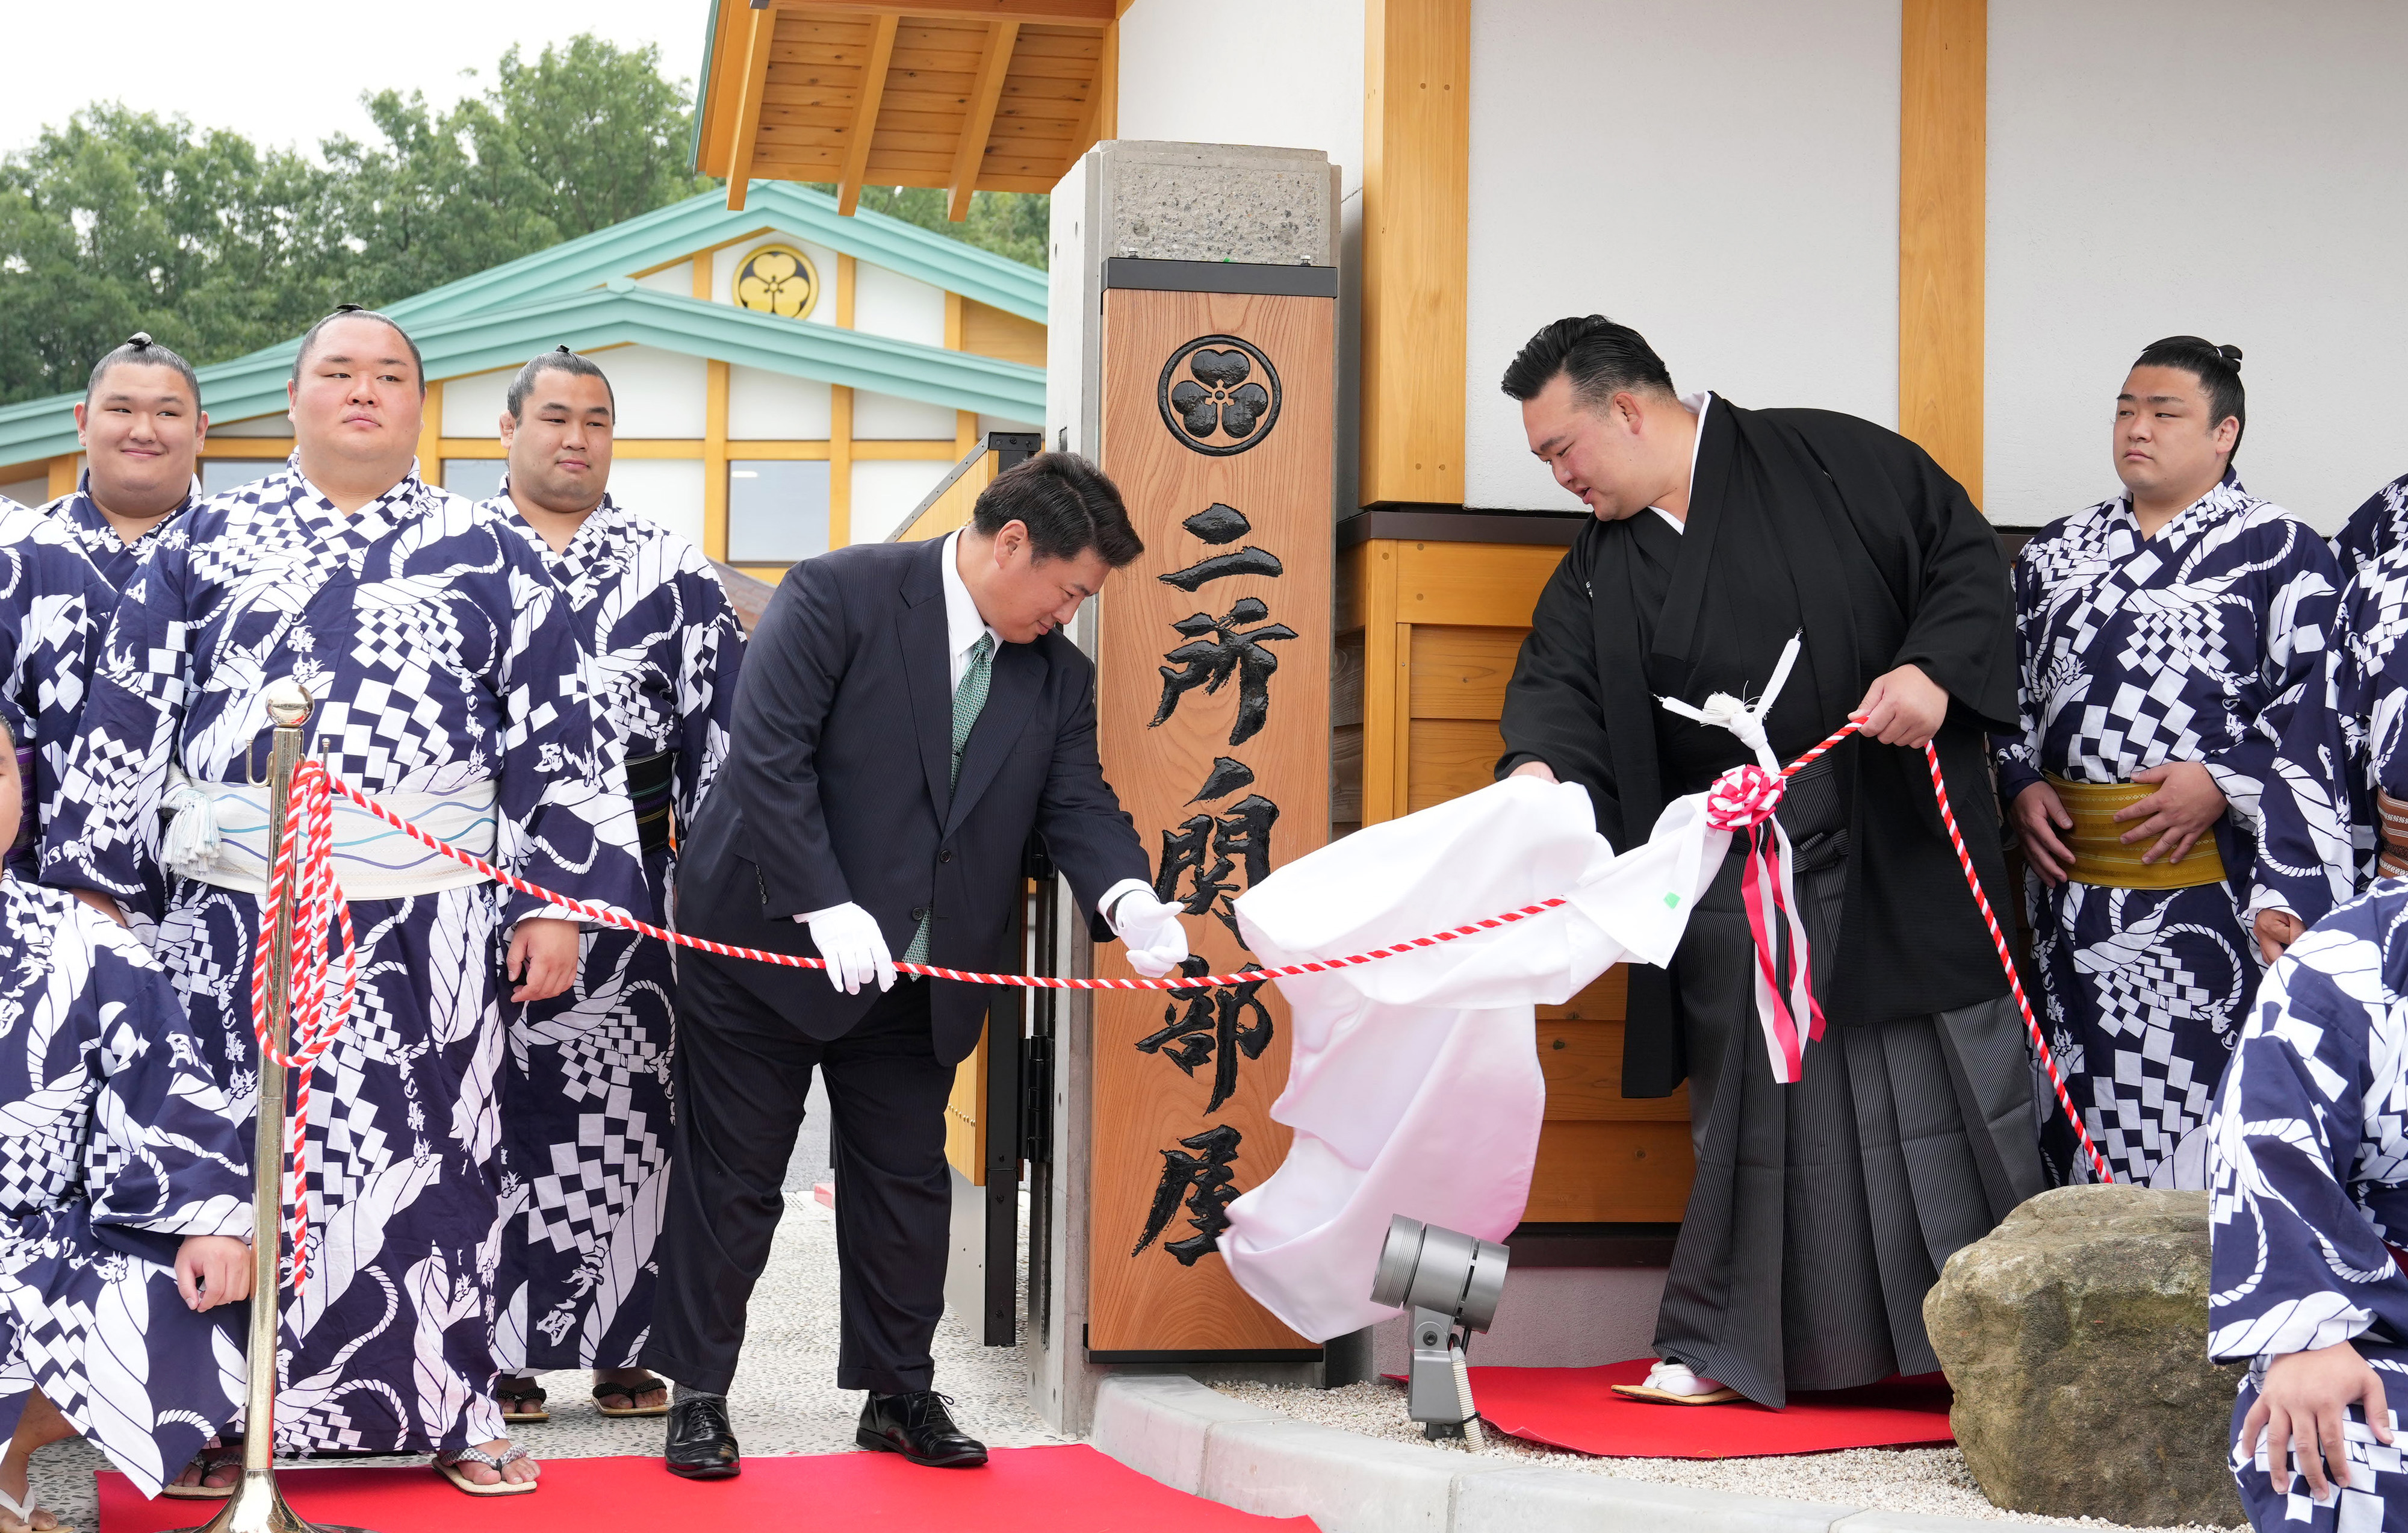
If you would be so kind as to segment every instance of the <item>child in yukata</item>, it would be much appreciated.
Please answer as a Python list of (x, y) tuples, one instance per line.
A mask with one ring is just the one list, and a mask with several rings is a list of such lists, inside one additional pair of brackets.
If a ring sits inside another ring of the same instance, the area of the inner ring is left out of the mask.
[[(248, 1152), (221, 1086), (208, 1072), (166, 975), (130, 933), (68, 894), (0, 872), (0, 1430), (13, 1433), (0, 1460), (0, 1533), (44, 1533), (62, 1525), (36, 1506), (28, 1471), (34, 1450), (78, 1434), (93, 1441), (147, 1495), (154, 1495), (242, 1406), (244, 1355), (228, 1324), (251, 1288), (251, 1190)], [(14, 826), (22, 809), (12, 740), (23, 735), (23, 718), (0, 698), (0, 826)]]

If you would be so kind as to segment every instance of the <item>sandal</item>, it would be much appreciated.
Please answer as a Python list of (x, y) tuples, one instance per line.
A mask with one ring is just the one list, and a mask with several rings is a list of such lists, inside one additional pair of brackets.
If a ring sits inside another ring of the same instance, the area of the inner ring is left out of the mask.
[[(40, 1509), (29, 1483), (26, 1500), (22, 1504), (5, 1492), (0, 1492), (0, 1511), (22, 1523), (30, 1530), (34, 1528), (33, 1517), (45, 1509)], [(41, 1530), (41, 1533), (69, 1533), (67, 1529), (53, 1517), (53, 1530)]]
[[(670, 1407), (666, 1400), (656, 1406), (638, 1406), (635, 1402), (638, 1396), (654, 1391), (666, 1392), (669, 1386), (666, 1381), (647, 1373), (638, 1379), (595, 1385), (591, 1392), (599, 1414), (613, 1418), (661, 1417), (668, 1414)], [(608, 1397), (623, 1397), (630, 1402), (626, 1408), (614, 1408), (602, 1403)]]
[(170, 1483), (162, 1487), (161, 1494), (169, 1497), (223, 1499), (233, 1497), (236, 1485), (211, 1486), (205, 1483), (210, 1475), (229, 1467), (238, 1469), (243, 1468), (245, 1450), (239, 1440), (230, 1442), (222, 1441), (203, 1447), (190, 1463), (200, 1467), (202, 1483), (188, 1485)]
[(464, 1493), (481, 1497), (515, 1496), (533, 1493), (538, 1487), (538, 1482), (512, 1483), (503, 1479), (492, 1484), (480, 1484), (466, 1478), (456, 1467), (462, 1462), (472, 1461), (488, 1466), (499, 1473), (511, 1464), (530, 1456), (529, 1449), (514, 1444), (499, 1456), (473, 1447), (444, 1451), (436, 1455), (433, 1466), (437, 1472)]
[(501, 1408), (503, 1421), (509, 1425), (547, 1423), (551, 1418), (547, 1408), (548, 1397), (546, 1391), (528, 1378), (507, 1378), (495, 1387), (495, 1397)]

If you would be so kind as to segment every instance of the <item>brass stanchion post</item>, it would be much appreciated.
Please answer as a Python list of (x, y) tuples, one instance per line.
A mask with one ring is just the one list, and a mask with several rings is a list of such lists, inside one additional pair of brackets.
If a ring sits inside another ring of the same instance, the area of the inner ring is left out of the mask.
[[(280, 1254), (283, 1223), (282, 1173), (286, 1130), (286, 1071), (279, 1058), (290, 1046), (289, 983), (298, 869), (297, 859), (273, 912), (268, 995), (268, 1041), (259, 1057), (259, 1103), (254, 1149), (254, 1268), (247, 1353), (248, 1387), (242, 1478), (221, 1511), (204, 1527), (185, 1533), (366, 1533), (352, 1526), (310, 1524), (292, 1511), (278, 1488), (273, 1463), (278, 1342), (280, 1319)], [(298, 681), (289, 678), (269, 684), (265, 704), (273, 725), (269, 777), (269, 861), (273, 862), (286, 818), (291, 783), (303, 751), (304, 729), (313, 711), (313, 699)]]

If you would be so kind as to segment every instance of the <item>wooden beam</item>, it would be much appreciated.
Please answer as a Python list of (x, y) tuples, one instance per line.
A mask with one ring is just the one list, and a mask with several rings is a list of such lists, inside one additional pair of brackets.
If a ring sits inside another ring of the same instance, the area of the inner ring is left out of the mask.
[(1899, 291), (1899, 420), (1900, 433), (1921, 445), (1980, 504), (1984, 491), (1986, 45), (1988, 0), (1902, 0)]
[[(849, 386), (832, 385), (829, 450), (829, 549), (846, 546), (852, 541), (852, 476), (854, 451), (853, 432), (853, 390)], [(835, 323), (841, 328), (854, 328), (857, 261), (854, 256), (838, 253)]]
[(953, 158), (949, 194), (949, 220), (954, 222), (966, 221), (1021, 24), (1014, 20), (991, 23), (989, 38)]
[(707, 369), (706, 428), (704, 442), (704, 486), (702, 551), (708, 558), (724, 559), (727, 552), (728, 523), (728, 422), (731, 367), (725, 361), (710, 360)]
[(746, 205), (778, 11), (757, 7), (751, 11), (744, 65), (743, 85), (735, 120), (726, 185), (727, 207), (732, 210), (742, 210)]
[[(964, 20), (1026, 24), (1100, 27), (1113, 21), (1124, 6), (1116, 9), (1114, 0), (776, 0), (780, 7), (793, 14), (833, 13), (850, 16), (882, 15), (921, 20)], [(757, 10), (769, 0), (751, 0)]]
[(856, 209), (874, 136), (900, 18), (891, 14), (879, 16), (875, 22), (871, 45), (867, 59), (838, 188), (838, 213), (850, 217)]
[(1361, 309), (1359, 502), (1462, 504), (1468, 288), (1469, 0), (1366, 0), (1366, 77)]
[(421, 480), (430, 485), (439, 487), (442, 483), (440, 445), (443, 407), (443, 383), (438, 380), (427, 384), (422, 405), (422, 424), (417, 449)]

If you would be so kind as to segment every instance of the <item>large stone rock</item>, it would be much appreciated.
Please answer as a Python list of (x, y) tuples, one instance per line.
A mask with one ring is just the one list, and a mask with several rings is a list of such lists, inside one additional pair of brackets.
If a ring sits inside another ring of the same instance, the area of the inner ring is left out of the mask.
[(2001, 1509), (2060, 1516), (2091, 1516), (2131, 1526), (2238, 1525), (2244, 1521), (2226, 1464), (2229, 1427), (2242, 1368), (2212, 1366), (2205, 1354), (2210, 1264), (2207, 1195), (2112, 1185), (2060, 1188), (2029, 1199), (1987, 1237), (1953, 1255), (1924, 1306), (1930, 1338), (1956, 1395), (1952, 1421), (1963, 1456), (1985, 1493)]

